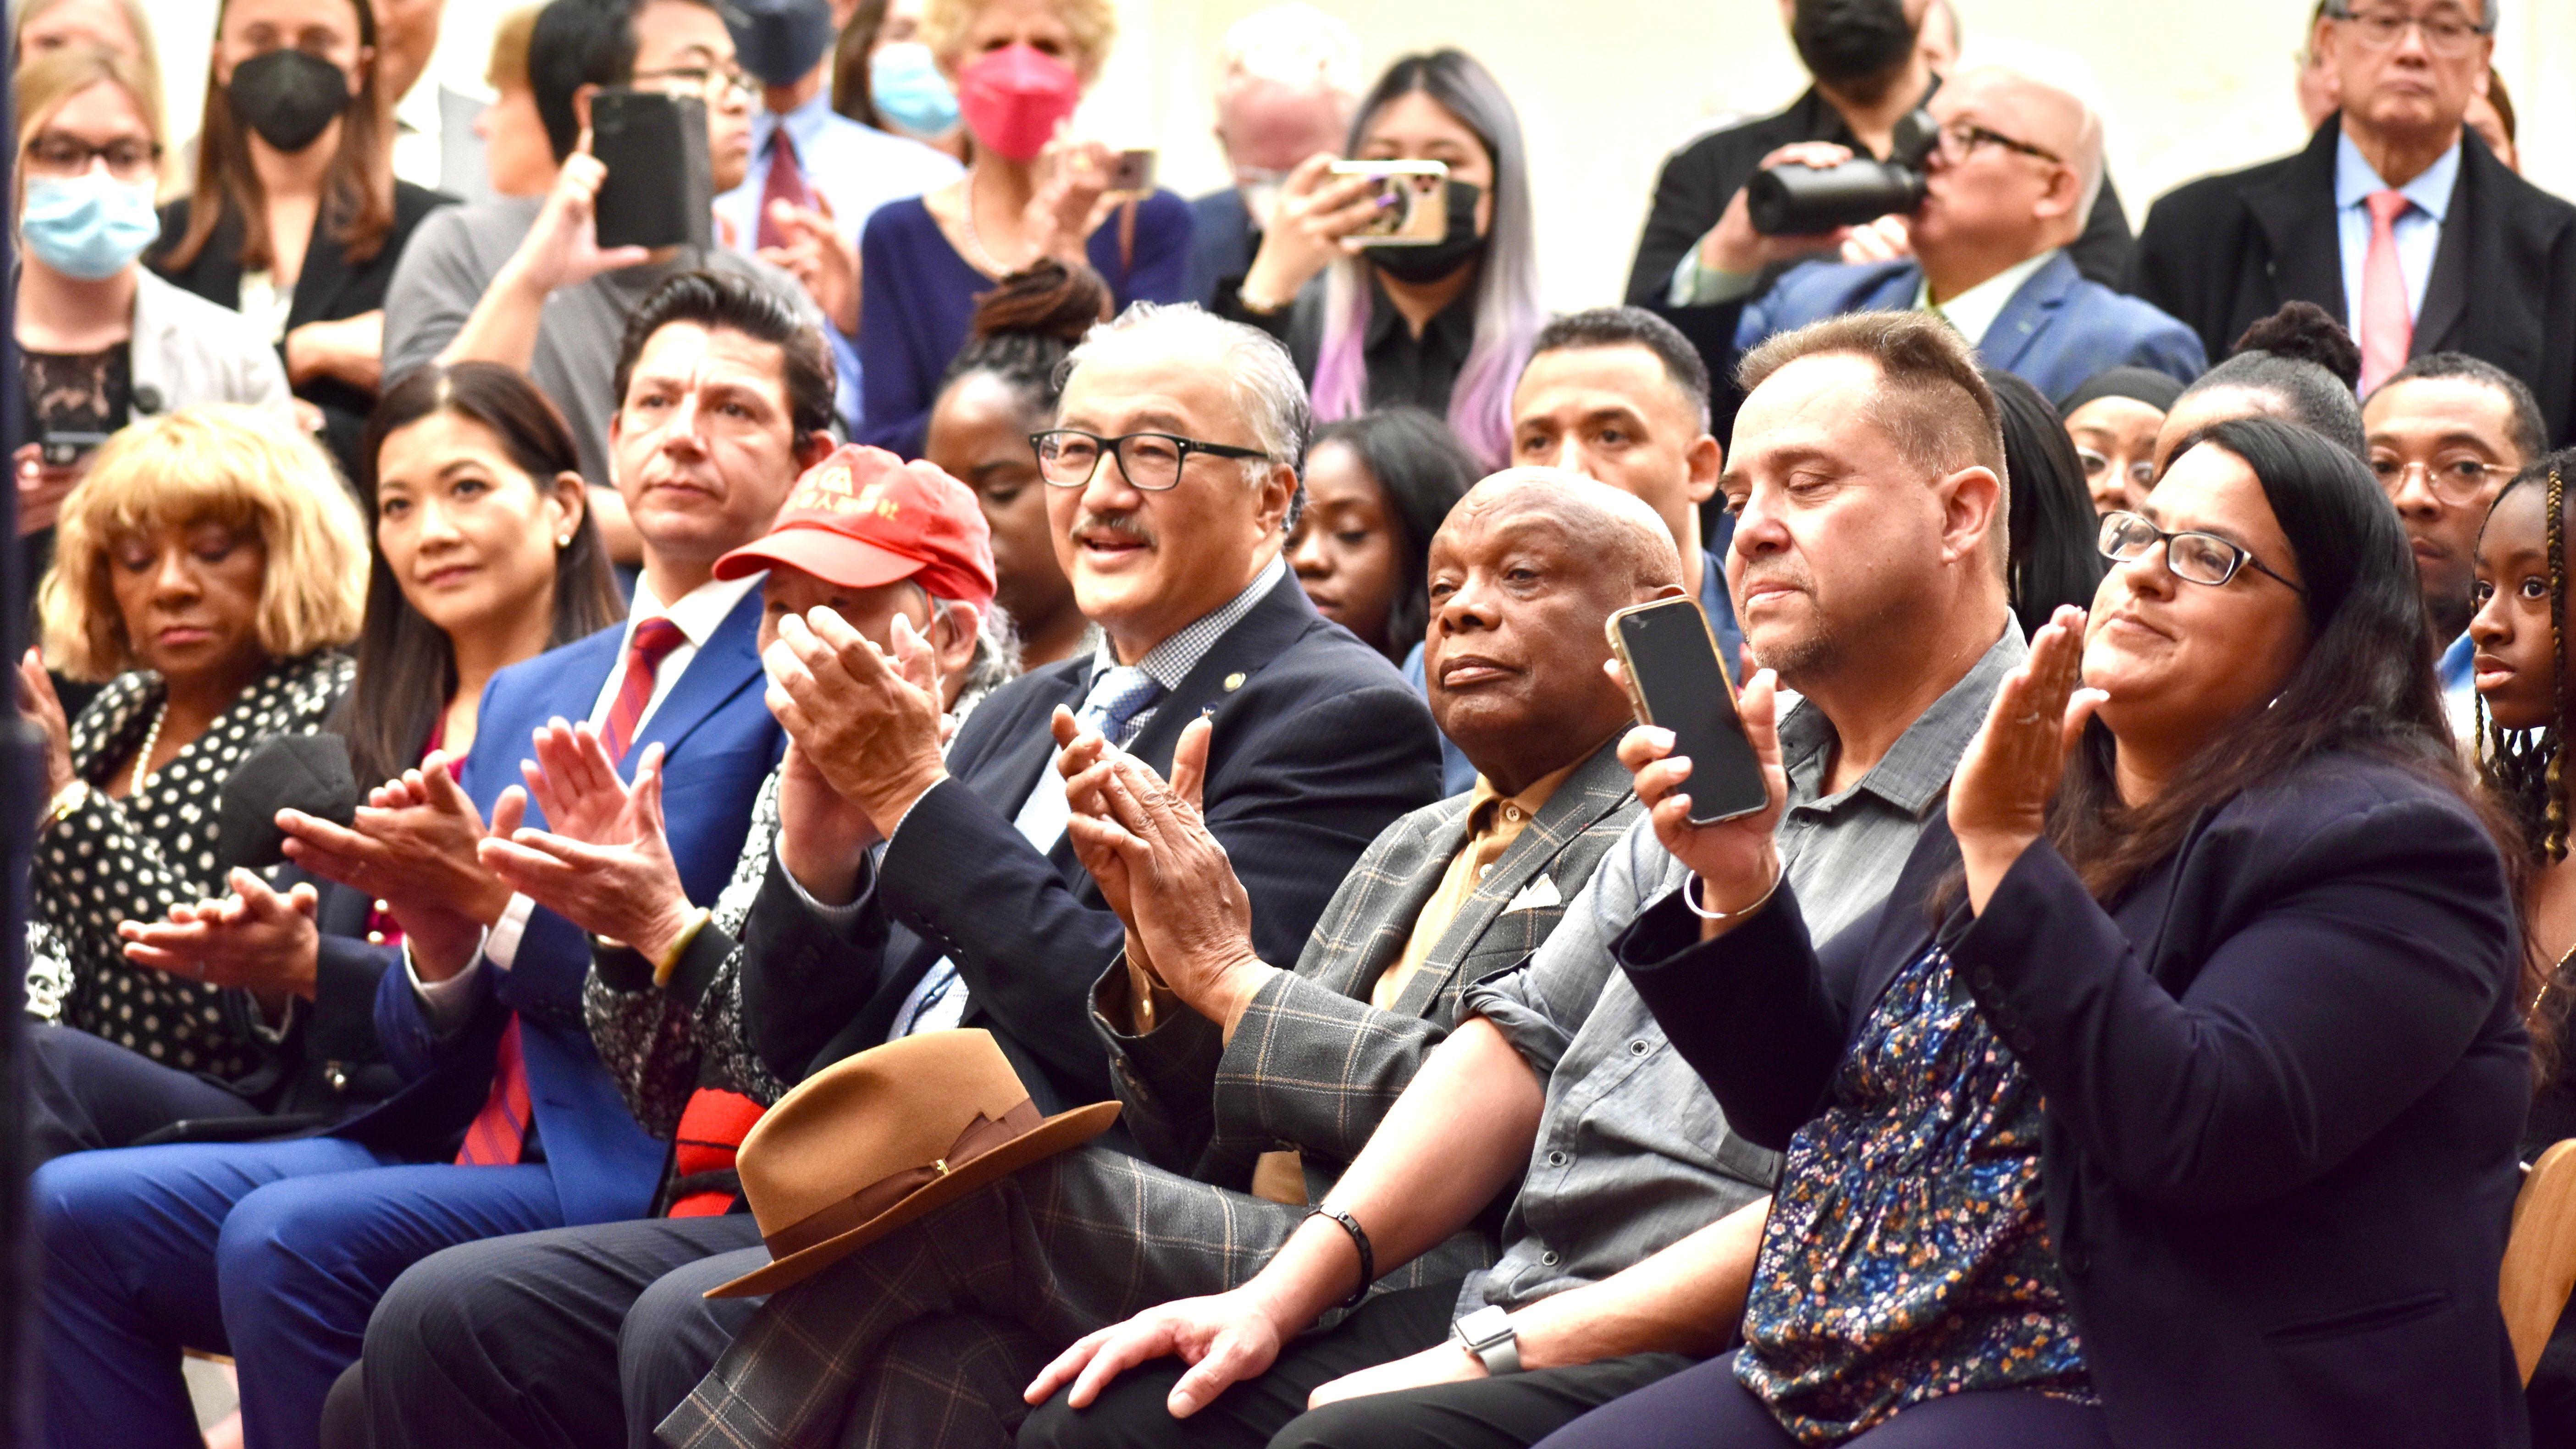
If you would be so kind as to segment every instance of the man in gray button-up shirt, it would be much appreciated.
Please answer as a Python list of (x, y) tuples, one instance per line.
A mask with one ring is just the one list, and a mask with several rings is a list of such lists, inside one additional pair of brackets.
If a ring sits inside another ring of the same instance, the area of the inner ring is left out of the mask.
[[(1610, 938), (1687, 876), (1642, 821), (1606, 858), (1549, 941), (1522, 970), (1481, 983), (1461, 1005), (1472, 1015), (1426, 1063), (1324, 1205), (1244, 1289), (1155, 1309), (1076, 1344), (1034, 1387), (1060, 1392), (1024, 1428), (1021, 1445), (1262, 1443), (1316, 1396), (1327, 1402), (1296, 1442), (1402, 1446), (1424, 1420), (1451, 1414), (1541, 1437), (1559, 1422), (1722, 1347), (1737, 1315), (1775, 1156), (1734, 1138), (1706, 1087), (1675, 1053), (1608, 953)], [(1728, 574), (1750, 650), (1805, 697), (1780, 726), (1781, 859), (1819, 938), (1853, 923), (1882, 901), (2004, 678), (2027, 652), (2007, 603), (2001, 443), (1992, 396), (1956, 334), (1910, 313), (1843, 317), (1782, 338), (1747, 360), (1748, 397), (1724, 486), (1739, 514)], [(1378, 1294), (1328, 1332), (1295, 1336), (1353, 1290), (1364, 1260), (1379, 1275), (1435, 1244), (1515, 1183), (1499, 1260), (1457, 1286)]]

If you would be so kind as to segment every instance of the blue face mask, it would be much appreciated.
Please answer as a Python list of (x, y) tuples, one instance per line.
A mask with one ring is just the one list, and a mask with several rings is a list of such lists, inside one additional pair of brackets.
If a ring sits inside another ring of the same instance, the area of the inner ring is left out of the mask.
[(871, 98), (882, 117), (907, 134), (929, 140), (946, 135), (959, 125), (960, 109), (953, 89), (938, 71), (926, 44), (915, 42), (895, 42), (880, 47), (871, 61)]
[(118, 181), (101, 168), (73, 178), (29, 178), (19, 229), (28, 252), (46, 267), (80, 280), (101, 281), (127, 268), (161, 233), (150, 183), (131, 185)]

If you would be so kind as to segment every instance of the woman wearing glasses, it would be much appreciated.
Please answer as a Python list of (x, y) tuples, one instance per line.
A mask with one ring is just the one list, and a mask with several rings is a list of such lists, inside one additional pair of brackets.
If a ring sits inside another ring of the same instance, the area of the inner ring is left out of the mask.
[(393, 178), (391, 101), (377, 81), (377, 31), (370, 0), (228, 0), (219, 11), (191, 193), (165, 207), (156, 269), (188, 291), (243, 313), (279, 351), (307, 421), (321, 432), (347, 477), (358, 472), (360, 432), (380, 388), (384, 297), (404, 245), (422, 217), (453, 198)]
[(1697, 876), (1638, 920), (1614, 948), (1678, 1049), (1705, 1075), (1736, 1131), (1787, 1156), (1750, 1287), (1740, 1350), (1613, 1403), (1544, 1442), (1548, 1449), (1675, 1446), (2228, 1446), (2525, 1443), (2524, 1416), (2495, 1294), (2529, 1079), (2524, 958), (2500, 838), (2445, 729), (2407, 541), (2362, 463), (2297, 428), (2245, 418), (2192, 438), (2141, 512), (2105, 519), (2102, 550), (2115, 561), (2090, 614), (2061, 609), (2004, 687), (1886, 907), (1819, 951), (1808, 939), (1771, 844), (1782, 793), (1767, 678), (1748, 687), (1745, 710), (1774, 785), (1768, 809), (1733, 823), (1688, 826), (1685, 771), (1641, 732), (1624, 746), (1660, 838)]

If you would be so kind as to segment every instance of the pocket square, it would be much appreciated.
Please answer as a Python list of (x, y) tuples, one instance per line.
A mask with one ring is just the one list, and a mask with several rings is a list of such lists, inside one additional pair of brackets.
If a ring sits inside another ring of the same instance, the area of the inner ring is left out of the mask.
[(1563, 898), (1552, 877), (1542, 874), (1529, 883), (1508, 902), (1503, 913), (1563, 905)]

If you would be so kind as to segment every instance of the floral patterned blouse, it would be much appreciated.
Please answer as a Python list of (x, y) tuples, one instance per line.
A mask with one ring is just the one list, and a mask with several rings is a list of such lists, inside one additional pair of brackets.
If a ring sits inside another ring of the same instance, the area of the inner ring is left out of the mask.
[(182, 1070), (238, 1081), (268, 1063), (279, 1047), (249, 992), (204, 984), (126, 961), (115, 930), (122, 920), (161, 921), (171, 905), (222, 895), (216, 845), (217, 805), (223, 781), (251, 748), (273, 734), (315, 732), (349, 687), (354, 667), (347, 657), (326, 650), (276, 664), (250, 684), (208, 729), (149, 777), (143, 789), (117, 801), (103, 792), (110, 780), (126, 773), (165, 696), (159, 674), (139, 670), (116, 677), (71, 724), (69, 744), (74, 773), (95, 788), (85, 804), (62, 820), (41, 823), (33, 854), (34, 904), (42, 926), (28, 986), (40, 1013), (51, 1003), (60, 1021)]
[(1834, 1077), (1828, 1108), (1798, 1132), (1788, 1149), (1753, 1279), (1735, 1375), (1803, 1445), (1835, 1445), (1882, 1423), (1907, 1405), (1969, 1390), (2016, 1388), (2095, 1403), (2053, 1247), (2046, 1240), (2040, 1172), (2041, 1094), (1953, 978), (1947, 952), (1936, 944), (1890, 983)]

